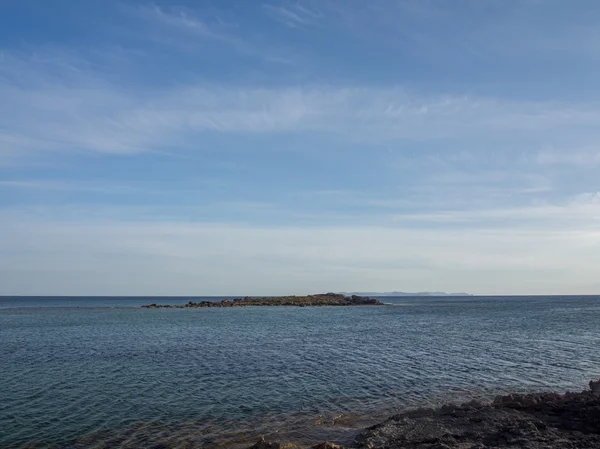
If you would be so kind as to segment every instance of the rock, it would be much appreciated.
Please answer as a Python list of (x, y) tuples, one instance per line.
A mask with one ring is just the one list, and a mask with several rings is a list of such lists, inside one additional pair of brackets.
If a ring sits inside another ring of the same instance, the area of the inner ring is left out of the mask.
[(355, 305), (382, 305), (383, 303), (373, 298), (357, 296), (358, 295), (353, 295), (349, 298), (345, 298), (350, 304)]
[(600, 395), (600, 379), (599, 379), (595, 381), (591, 380), (589, 383), (589, 386), (593, 394), (598, 395)]
[(451, 415), (449, 414), (455, 413), (458, 407), (457, 405), (450, 403), (451, 404), (446, 404), (442, 406), (439, 410), (440, 414), (447, 415)]
[(264, 437), (260, 437), (260, 438), (257, 443), (256, 443), (248, 448), (249, 449), (281, 449), (281, 444), (276, 442), (270, 443), (265, 441)]
[(590, 391), (560, 395), (555, 393), (521, 394), (512, 394), (496, 397), (491, 404), (472, 402), (460, 405), (448, 404), (436, 410), (421, 409), (399, 414), (362, 432), (355, 438), (354, 447), (358, 449), (452, 449), (515, 448), (533, 449), (600, 448), (600, 405), (600, 380), (590, 382)]
[(343, 446), (338, 445), (330, 442), (329, 441), (325, 441), (313, 446), (312, 445), (312, 449), (344, 449)]
[(257, 306), (295, 306), (299, 307), (312, 306), (346, 306), (369, 305), (385, 305), (374, 298), (361, 297), (355, 295), (348, 297), (342, 294), (330, 293), (305, 296), (290, 296), (255, 298), (249, 297), (233, 299), (233, 301), (226, 298), (219, 302), (207, 301), (196, 302), (190, 301), (184, 305), (161, 305), (153, 304), (141, 306), (145, 308), (193, 308), (216, 307), (234, 307)]

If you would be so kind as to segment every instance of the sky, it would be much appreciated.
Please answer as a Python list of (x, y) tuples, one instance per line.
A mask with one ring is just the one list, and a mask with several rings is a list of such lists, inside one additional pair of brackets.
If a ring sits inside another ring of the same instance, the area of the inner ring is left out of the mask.
[(302, 294), (329, 291), (463, 291), (479, 294), (600, 294), (600, 34), (600, 3), (594, 0), (370, 0), (156, 0), (152, 2), (119, 0), (0, 0), (0, 295), (257, 295)]

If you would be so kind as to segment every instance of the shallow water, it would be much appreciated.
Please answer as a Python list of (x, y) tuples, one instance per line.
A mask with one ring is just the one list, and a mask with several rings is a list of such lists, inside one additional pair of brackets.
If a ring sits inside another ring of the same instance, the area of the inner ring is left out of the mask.
[(383, 298), (395, 307), (269, 307), (221, 309), (142, 309), (137, 306), (147, 303), (186, 303), (190, 298), (0, 298), (0, 448), (39, 447), (146, 447), (161, 443), (168, 447), (205, 447), (214, 443), (239, 445), (264, 435), (305, 444), (325, 439), (347, 443), (360, 428), (404, 408), (479, 397), (484, 399), (508, 390), (581, 390), (600, 370), (600, 297)]

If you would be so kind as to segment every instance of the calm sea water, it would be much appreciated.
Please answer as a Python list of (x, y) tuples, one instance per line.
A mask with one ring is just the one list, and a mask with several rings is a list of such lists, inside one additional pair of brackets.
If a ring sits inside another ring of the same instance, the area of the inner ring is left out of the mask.
[(184, 303), (194, 298), (5, 298), (0, 299), (0, 448), (208, 447), (217, 444), (239, 446), (262, 435), (280, 440), (313, 443), (320, 439), (348, 442), (360, 428), (404, 408), (472, 398), (488, 398), (505, 391), (552, 390), (584, 390), (589, 379), (600, 375), (600, 297), (537, 297), (385, 298), (393, 307), (366, 307), (190, 309), (140, 309), (145, 303)]

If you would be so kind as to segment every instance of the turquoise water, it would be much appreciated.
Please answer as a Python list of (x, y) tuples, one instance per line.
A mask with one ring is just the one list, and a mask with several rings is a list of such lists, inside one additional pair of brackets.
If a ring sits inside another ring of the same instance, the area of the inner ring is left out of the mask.
[(600, 297), (553, 297), (383, 298), (394, 306), (297, 308), (273, 307), (218, 309), (140, 309), (145, 303), (187, 303), (191, 298), (11, 298), (0, 298), (0, 448), (16, 448), (197, 447), (219, 444), (243, 445), (261, 435), (302, 443), (325, 439), (347, 442), (359, 428), (404, 408), (472, 398), (489, 398), (498, 393), (515, 390), (582, 390), (590, 378), (600, 376)]

